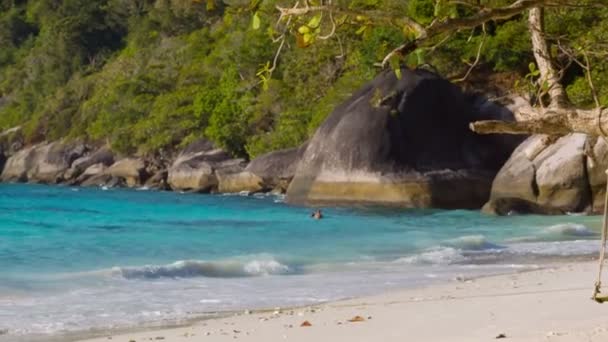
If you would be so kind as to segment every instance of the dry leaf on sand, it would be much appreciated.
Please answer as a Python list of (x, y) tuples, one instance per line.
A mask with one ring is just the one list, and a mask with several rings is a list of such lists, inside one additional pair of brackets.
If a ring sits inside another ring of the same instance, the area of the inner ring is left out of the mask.
[(309, 321), (305, 321), (301, 323), (300, 327), (309, 327), (313, 325), (309, 322)]
[(357, 316), (354, 317), (348, 320), (350, 322), (361, 322), (365, 321), (365, 318), (362, 317), (357, 315)]

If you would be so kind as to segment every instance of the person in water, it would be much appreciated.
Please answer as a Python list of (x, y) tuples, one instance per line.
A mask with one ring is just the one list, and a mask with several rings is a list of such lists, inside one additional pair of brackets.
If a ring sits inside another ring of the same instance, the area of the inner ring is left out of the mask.
[(311, 212), (311, 217), (313, 217), (313, 218), (318, 220), (319, 219), (323, 218), (323, 214), (322, 214), (321, 210), (317, 210), (312, 213)]

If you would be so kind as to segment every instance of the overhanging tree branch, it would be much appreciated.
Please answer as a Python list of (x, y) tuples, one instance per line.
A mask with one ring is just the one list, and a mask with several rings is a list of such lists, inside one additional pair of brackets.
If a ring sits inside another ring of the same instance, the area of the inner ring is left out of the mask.
[[(608, 1), (602, 0), (583, 1), (579, 0), (515, 0), (509, 5), (500, 7), (468, 6), (468, 3), (461, 4), (462, 0), (456, 0), (452, 3), (476, 9), (476, 14), (460, 18), (436, 18), (431, 24), (424, 26), (412, 18), (405, 15), (388, 20), (399, 20), (411, 29), (415, 37), (404, 42), (392, 50), (382, 61), (382, 66), (386, 66), (394, 56), (405, 56), (436, 37), (465, 29), (474, 29), (490, 21), (510, 19), (529, 10), (529, 21), (535, 58), (539, 67), (542, 86), (551, 99), (551, 105), (548, 112), (541, 108), (536, 113), (526, 114), (533, 119), (518, 122), (484, 121), (471, 123), (471, 130), (481, 134), (499, 133), (514, 134), (547, 134), (553, 136), (563, 135), (574, 132), (584, 133), (596, 136), (605, 136), (608, 131), (608, 110), (599, 107), (594, 110), (585, 110), (570, 108), (564, 88), (560, 83), (560, 78), (552, 63), (551, 53), (544, 34), (543, 26), (542, 9), (546, 7), (567, 6), (575, 7), (584, 6), (593, 6), (604, 7), (608, 6)], [(365, 15), (377, 20), (387, 20), (387, 15), (375, 17), (371, 12), (352, 10), (329, 5), (288, 8), (278, 7), (282, 18), (305, 15), (316, 12), (327, 12), (351, 15)], [(587, 62), (586, 71), (590, 69)], [(597, 96), (593, 95), (597, 103)]]
[(519, 134), (523, 135), (538, 134), (542, 134), (562, 136), (571, 133), (583, 133), (595, 136), (608, 136), (608, 109), (604, 108), (597, 108), (592, 110), (568, 109), (547, 112), (535, 119), (516, 122), (510, 122), (494, 120), (490, 120), (474, 122), (470, 124), (470, 129), (479, 134)]

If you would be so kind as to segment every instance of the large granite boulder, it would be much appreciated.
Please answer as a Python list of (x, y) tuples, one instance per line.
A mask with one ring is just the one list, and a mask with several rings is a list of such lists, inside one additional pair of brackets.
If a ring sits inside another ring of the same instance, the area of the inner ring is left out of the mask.
[(241, 159), (233, 159), (228, 153), (221, 149), (215, 147), (212, 142), (205, 139), (199, 139), (188, 146), (181, 152), (168, 170), (167, 182), (172, 189), (176, 190), (202, 192), (210, 192), (217, 191), (219, 186), (218, 173), (226, 175), (243, 171), (245, 165), (245, 161)]
[(116, 162), (109, 167), (105, 172), (105, 174), (116, 178), (123, 179), (127, 186), (132, 187), (143, 185), (144, 181), (147, 179), (146, 168), (146, 164), (144, 160), (140, 158), (125, 158)]
[(435, 74), (424, 70), (411, 70), (403, 68), (399, 79), (393, 71), (385, 71), (333, 111), (310, 140), (299, 162), (293, 179), (287, 191), (287, 201), (293, 203), (321, 204), (326, 203), (363, 203), (391, 205), (405, 207), (480, 208), (488, 199), (493, 177), (521, 140), (512, 136), (479, 136), (469, 130), (469, 122), (481, 119), (513, 119), (512, 112), (490, 104), (481, 96), (466, 95), (456, 86)]
[(218, 191), (221, 193), (233, 193), (244, 192), (242, 191), (253, 193), (268, 190), (265, 186), (263, 179), (256, 175), (248, 171), (244, 171), (236, 173), (217, 173), (218, 183)]
[(286, 149), (268, 153), (256, 158), (249, 163), (245, 170), (258, 177), (262, 180), (263, 187), (267, 189), (277, 189), (278, 192), (284, 192), (295, 175), (297, 164), (306, 148), (306, 143), (302, 146), (297, 148)]
[(587, 174), (592, 198), (591, 211), (594, 213), (599, 213), (603, 211), (606, 191), (606, 187), (608, 164), (608, 145), (603, 138), (588, 138), (588, 146), (592, 149), (586, 153)]
[[(596, 164), (592, 167), (588, 167), (587, 150), (590, 142), (585, 134), (570, 134), (553, 142), (544, 136), (533, 136), (529, 138), (516, 149), (510, 158), (497, 175), (493, 183), (490, 201), (483, 207), (486, 212), (499, 214), (524, 213), (558, 214), (590, 210), (594, 194), (603, 197), (603, 188), (606, 183), (606, 176), (601, 174), (600, 169), (606, 170), (605, 165)], [(595, 147), (599, 154), (605, 154), (605, 147), (598, 142)], [(594, 186), (589, 186), (592, 180)]]
[(70, 185), (74, 185), (89, 186), (93, 185), (98, 186), (105, 185), (105, 183), (111, 179), (112, 176), (106, 175), (105, 171), (107, 170), (108, 166), (103, 163), (98, 163), (92, 165), (88, 167), (77, 177), (72, 179), (67, 183)]
[(14, 181), (44, 183), (54, 184), (61, 182), (65, 179), (64, 175), (74, 161), (86, 152), (85, 146), (81, 144), (66, 144), (59, 142), (52, 142), (47, 144), (41, 144), (20, 150), (8, 159), (2, 174), (0, 177), (3, 181)]
[(32, 168), (28, 173), (28, 179), (32, 181), (53, 184), (59, 183), (63, 181), (65, 172), (69, 169), (73, 161), (83, 155), (86, 151), (86, 147), (82, 144), (65, 144), (58, 142), (53, 142), (37, 148), (35, 153), (36, 157)]
[(86, 170), (93, 165), (100, 164), (106, 166), (111, 166), (115, 162), (114, 155), (111, 150), (107, 147), (102, 147), (94, 152), (76, 159), (72, 164), (70, 169), (66, 173), (66, 179), (73, 179), (79, 177)]
[(169, 185), (167, 183), (168, 171), (166, 170), (160, 170), (155, 173), (145, 182), (144, 187), (150, 189), (163, 190), (167, 190), (169, 189)]
[(6, 162), (0, 177), (3, 182), (26, 182), (28, 179), (27, 175), (29, 170), (32, 166), (32, 161), (34, 158), (35, 151), (38, 146), (31, 146), (18, 151), (10, 157), (8, 159)]

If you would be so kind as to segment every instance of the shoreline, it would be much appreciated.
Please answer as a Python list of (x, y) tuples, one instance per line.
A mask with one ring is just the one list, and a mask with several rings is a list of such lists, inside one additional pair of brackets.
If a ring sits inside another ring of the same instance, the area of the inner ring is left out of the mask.
[[(255, 342), (288, 340), (295, 341), (325, 340), (330, 337), (333, 341), (402, 341), (406, 339), (414, 341), (485, 341), (496, 338), (503, 334), (511, 341), (608, 341), (608, 309), (590, 300), (597, 263), (588, 261), (553, 264), (540, 269), (451, 281), (423, 287), (398, 290), (376, 295), (292, 308), (266, 309), (227, 313), (222, 317), (197, 320), (188, 325), (137, 329), (127, 332), (112, 332), (94, 337), (79, 336), (72, 340), (81, 342), (162, 340), (167, 341), (232, 341), (236, 339)], [(306, 320), (311, 326), (300, 327)]]

